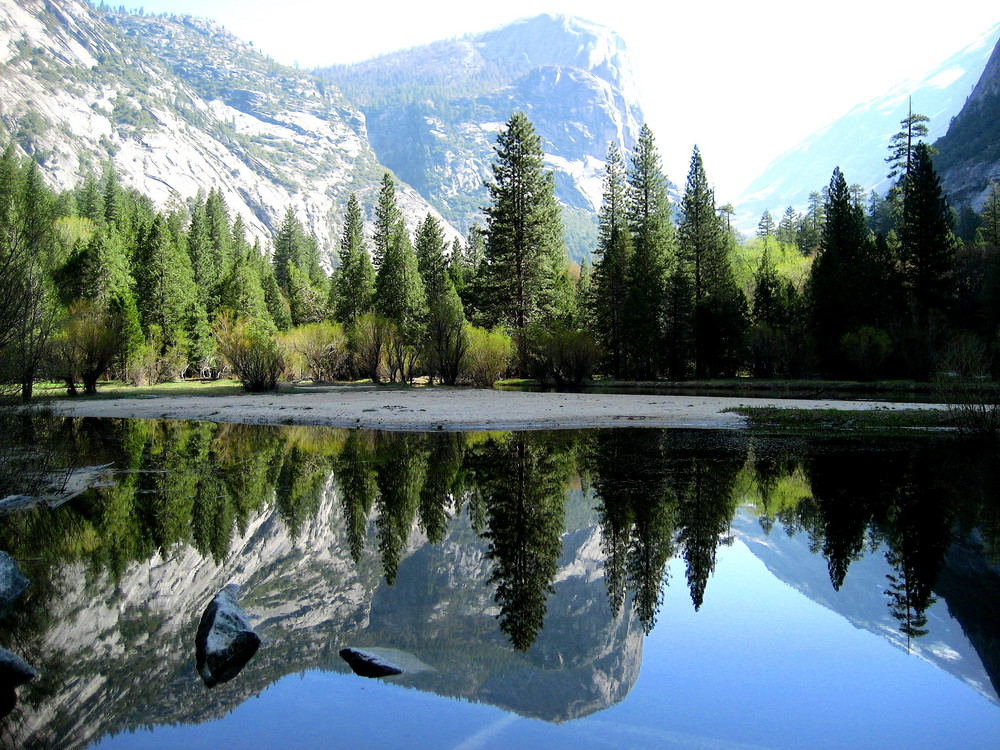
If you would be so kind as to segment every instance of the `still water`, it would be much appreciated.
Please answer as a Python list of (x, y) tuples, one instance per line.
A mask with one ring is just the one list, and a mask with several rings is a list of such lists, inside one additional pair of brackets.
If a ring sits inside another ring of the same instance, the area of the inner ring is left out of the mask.
[[(0, 623), (0, 643), (39, 671), (0, 723), (3, 746), (73, 748), (994, 748), (1000, 735), (1000, 462), (995, 454), (945, 438), (848, 440), (759, 437), (737, 432), (654, 430), (415, 434), (125, 420), (65, 420), (34, 427), (51, 446), (87, 446), (75, 465), (113, 465), (110, 481), (54, 509), (39, 507), (0, 516), (0, 543), (32, 583)], [(231, 581), (241, 585), (240, 602), (263, 645), (233, 679), (208, 689), (195, 669), (195, 635), (203, 612), (215, 593)], [(406, 668), (403, 674), (374, 680), (355, 675), (338, 654), (343, 647), (365, 650)]]

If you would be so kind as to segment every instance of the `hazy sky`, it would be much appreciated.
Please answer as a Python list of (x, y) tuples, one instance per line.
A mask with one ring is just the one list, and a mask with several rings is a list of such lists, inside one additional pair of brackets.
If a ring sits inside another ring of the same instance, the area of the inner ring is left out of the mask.
[(333, 3), (299, 0), (145, 0), (144, 11), (188, 13), (214, 19), (277, 60), (306, 67), (361, 60), (398, 49), (497, 27), (516, 19), (551, 11), (575, 15), (607, 26), (625, 38), (646, 117), (655, 134), (669, 178), (683, 185), (692, 146), (699, 145), (720, 203), (736, 199), (739, 193), (774, 157), (858, 104), (881, 94), (900, 81), (922, 75), (1000, 20), (1000, 13), (990, 0), (954, 0), (930, 4), (861, 0), (815, 3), (804, 0), (775, 0), (662, 3), (656, 11), (645, 10), (652, 3), (629, 0), (512, 0), (479, 3), (468, 0), (356, 0)]

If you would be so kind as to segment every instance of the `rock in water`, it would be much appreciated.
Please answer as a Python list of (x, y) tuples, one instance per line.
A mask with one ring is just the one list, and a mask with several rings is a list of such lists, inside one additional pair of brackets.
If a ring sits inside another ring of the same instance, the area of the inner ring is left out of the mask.
[(0, 648), (0, 719), (10, 713), (16, 705), (17, 701), (16, 687), (32, 679), (37, 676), (37, 671), (18, 656), (3, 648)]
[(391, 676), (401, 674), (404, 670), (391, 663), (384, 660), (375, 654), (349, 648), (341, 649), (339, 654), (357, 675), (372, 678)]
[(21, 595), (27, 587), (29, 582), (22, 574), (13, 558), (6, 552), (0, 551), (0, 617), (5, 615), (13, 604)]
[(209, 604), (201, 618), (196, 637), (196, 667), (207, 688), (234, 678), (257, 652), (261, 639), (251, 628), (246, 614), (237, 602), (239, 587), (235, 584), (229, 584), (220, 591)]
[(0, 689), (14, 688), (32, 679), (37, 676), (37, 671), (15, 654), (3, 648), (0, 648)]

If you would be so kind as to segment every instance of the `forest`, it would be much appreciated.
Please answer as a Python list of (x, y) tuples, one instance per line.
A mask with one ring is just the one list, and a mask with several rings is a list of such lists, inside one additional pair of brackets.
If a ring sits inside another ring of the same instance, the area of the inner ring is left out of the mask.
[[(850, 185), (838, 167), (801, 215), (789, 206), (777, 222), (765, 211), (754, 238), (746, 239), (731, 227), (732, 205), (718, 206), (697, 147), (676, 206), (650, 129), (645, 125), (631, 154), (610, 143), (593, 265), (567, 261), (552, 175), (545, 168), (540, 140), (526, 114), (514, 113), (497, 138), (484, 225), (451, 242), (434, 214), (408, 228), (397, 205), (395, 180), (385, 172), (376, 206), (364, 207), (351, 195), (336, 252), (318, 246), (289, 208), (267, 249), (248, 241), (246, 228), (216, 189), (163, 209), (120, 183), (112, 164), (63, 193), (47, 188), (38, 166), (9, 145), (0, 160), (0, 377), (4, 392), (29, 401), (38, 382), (62, 382), (69, 393), (94, 393), (102, 378), (136, 384), (233, 375), (249, 390), (271, 390), (284, 380), (471, 383), (485, 388), (508, 375), (566, 386), (601, 377), (622, 381), (676, 381), (733, 377), (933, 380), (943, 375), (996, 378), (1000, 369), (1000, 188), (995, 185), (980, 212), (952, 210), (940, 188), (922, 114), (910, 114), (888, 145), (892, 187), (885, 196)], [(332, 258), (332, 275), (324, 271), (323, 255)]]

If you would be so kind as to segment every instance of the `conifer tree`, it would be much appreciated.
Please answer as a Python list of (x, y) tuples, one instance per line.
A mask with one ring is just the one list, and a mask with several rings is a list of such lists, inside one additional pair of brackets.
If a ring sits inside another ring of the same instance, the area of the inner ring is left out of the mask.
[(920, 330), (926, 330), (931, 310), (946, 311), (953, 298), (954, 240), (951, 229), (951, 214), (932, 163), (930, 151), (924, 143), (918, 143), (911, 160), (909, 176), (904, 181), (903, 211), (900, 232), (901, 253), (905, 282)]
[(336, 269), (331, 285), (329, 301), (329, 309), (335, 319), (347, 325), (354, 323), (361, 316), (371, 309), (375, 275), (363, 236), (363, 222), (359, 201), (353, 192), (348, 201), (340, 247), (340, 266)]
[(927, 123), (931, 119), (925, 115), (912, 112), (912, 100), (910, 100), (907, 117), (900, 121), (900, 130), (891, 137), (889, 147), (890, 155), (884, 159), (891, 166), (887, 178), (903, 180), (910, 174), (916, 147), (921, 138), (927, 137), (929, 133)]
[(377, 204), (375, 210), (375, 223), (373, 239), (374, 251), (374, 266), (377, 271), (379, 269), (388, 250), (391, 239), (397, 224), (402, 219), (396, 200), (394, 180), (389, 172), (384, 172)]
[(876, 323), (877, 281), (872, 262), (874, 250), (862, 209), (854, 202), (843, 174), (838, 167), (834, 170), (829, 187), (820, 244), (820, 252), (813, 266), (809, 287), (812, 324), (822, 369), (826, 372), (844, 374), (841, 340), (845, 334)]
[[(668, 282), (676, 255), (676, 242), (667, 190), (668, 182), (662, 171), (653, 133), (647, 124), (642, 126), (627, 175), (628, 224), (632, 234), (633, 250), (630, 270), (627, 321), (630, 348), (628, 354), (633, 375), (641, 380), (657, 376), (663, 356), (664, 341), (663, 330), (667, 304)], [(668, 358), (681, 337), (667, 343)], [(687, 305), (681, 302), (676, 309), (686, 309)], [(670, 326), (680, 321), (669, 321)]]
[[(693, 153), (681, 206), (682, 214), (679, 231), (681, 253), (690, 270), (692, 298), (695, 314), (693, 333), (696, 377), (709, 377), (732, 373), (746, 323), (746, 301), (733, 279), (730, 257), (731, 238), (722, 225), (715, 208), (714, 192), (709, 186), (700, 152), (696, 146)], [(773, 231), (773, 221), (766, 213), (765, 231)]]
[(977, 233), (977, 244), (1000, 246), (1000, 186), (994, 181), (990, 182), (990, 192), (986, 199), (980, 212), (981, 223)]
[(628, 224), (625, 163), (617, 144), (612, 141), (606, 161), (603, 200), (599, 217), (597, 257), (593, 273), (594, 315), (600, 339), (606, 351), (611, 374), (618, 379), (625, 377), (627, 367), (628, 329), (626, 323), (627, 304), (633, 249)]
[(551, 172), (544, 170), (541, 141), (524, 112), (516, 112), (498, 135), (492, 182), (487, 183), (491, 203), (485, 209), (487, 220), (486, 252), (483, 265), (484, 291), (491, 322), (504, 324), (513, 329), (518, 348), (517, 367), (521, 375), (527, 371), (527, 328), (551, 313), (556, 272), (565, 264), (559, 209), (554, 196), (554, 184)]
[(440, 224), (430, 212), (418, 227), (416, 242), (416, 256), (427, 299), (426, 358), (431, 377), (438, 377), (447, 384), (454, 384), (459, 374), (460, 361), (468, 345), (464, 329), (465, 317), (462, 304), (451, 278), (444, 253), (445, 243)]
[(275, 278), (280, 288), (286, 290), (288, 286), (289, 266), (294, 265), (302, 269), (305, 252), (305, 239), (303, 229), (295, 214), (294, 208), (288, 207), (283, 218), (282, 223), (274, 238), (274, 248), (272, 258)]
[(415, 254), (403, 221), (400, 218), (397, 222), (388, 244), (384, 258), (375, 279), (375, 312), (400, 328), (406, 339), (412, 341), (418, 338), (426, 318), (426, 297)]

